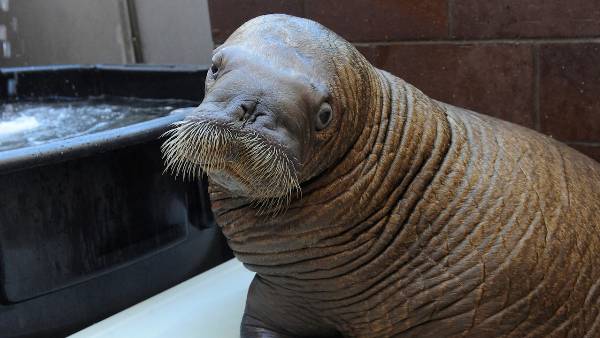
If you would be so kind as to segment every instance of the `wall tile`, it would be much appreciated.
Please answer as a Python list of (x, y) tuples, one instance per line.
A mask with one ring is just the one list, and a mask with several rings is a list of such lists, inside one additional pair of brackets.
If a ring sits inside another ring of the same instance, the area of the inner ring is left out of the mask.
[(411, 83), (433, 98), (530, 127), (534, 125), (533, 108), (533, 54), (531, 46), (514, 44), (405, 44), (383, 45), (360, 48), (361, 52), (377, 66), (389, 71)]
[(549, 134), (558, 139), (566, 141), (600, 141), (600, 44), (559, 44), (540, 46), (540, 114), (542, 131)]
[(600, 0), (571, 0), (567, 1), (553, 0), (497, 0), (493, 1), (471, 0), (451, 0), (452, 34), (459, 38), (478, 38), (547, 37), (551, 38), (600, 36)]
[(242, 1), (236, 0), (209, 0), (209, 8), (213, 39), (214, 43), (221, 43), (225, 41), (230, 34), (242, 24), (250, 19), (264, 14), (277, 13), (283, 13), (298, 16), (303, 16), (303, 0), (246, 0)]
[(428, 1), (418, 0), (354, 0), (350, 1), (320, 0), (305, 0), (305, 6), (306, 16), (326, 26), (350, 41), (354, 42), (377, 41), (410, 40), (426, 38), (446, 38), (448, 35), (447, 0), (432, 0)]

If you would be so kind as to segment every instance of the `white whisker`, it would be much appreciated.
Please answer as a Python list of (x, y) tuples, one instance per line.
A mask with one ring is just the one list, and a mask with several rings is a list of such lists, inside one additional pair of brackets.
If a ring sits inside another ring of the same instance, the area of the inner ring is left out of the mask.
[(161, 147), (165, 167), (164, 171), (187, 180), (198, 179), (205, 171), (208, 175), (221, 170), (228, 170), (238, 173), (243, 173), (243, 179), (251, 201), (250, 205), (257, 210), (257, 214), (275, 216), (285, 211), (289, 206), (293, 197), (297, 198), (301, 196), (301, 191), (294, 163), (280, 146), (268, 140), (253, 130), (243, 130), (232, 124), (219, 124), (215, 122), (202, 120), (188, 120), (172, 124), (173, 128), (160, 136), (167, 138)]

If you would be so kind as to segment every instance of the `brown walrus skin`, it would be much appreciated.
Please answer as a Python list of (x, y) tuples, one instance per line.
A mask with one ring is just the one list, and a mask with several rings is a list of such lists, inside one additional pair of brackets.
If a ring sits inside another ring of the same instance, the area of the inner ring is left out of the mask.
[(270, 185), (268, 177), (244, 167), (254, 160), (241, 145), (228, 145), (219, 165), (208, 166), (209, 157), (194, 157), (196, 144), (180, 137), (170, 145), (189, 145), (186, 151), (166, 150), (167, 158), (196, 170), (203, 166), (209, 176), (212, 208), (237, 258), (257, 274), (250, 288), (241, 329), (242, 337), (600, 337), (600, 165), (577, 151), (527, 128), (435, 101), (401, 79), (371, 66), (349, 43), (313, 21), (282, 15), (267, 15), (248, 21), (215, 51), (214, 65), (207, 78), (207, 96), (196, 112), (184, 122), (210, 123), (235, 131), (229, 134), (232, 144), (247, 130), (290, 156), (301, 192), (293, 192), (287, 208), (270, 213), (271, 201), (296, 190), (289, 183), (262, 193), (259, 184)]

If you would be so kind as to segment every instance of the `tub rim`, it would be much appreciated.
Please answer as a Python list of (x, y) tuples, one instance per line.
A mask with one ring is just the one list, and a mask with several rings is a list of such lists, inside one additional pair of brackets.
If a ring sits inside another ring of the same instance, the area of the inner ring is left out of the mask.
[[(0, 151), (0, 174), (4, 174), (50, 164), (61, 162), (105, 152), (158, 139), (164, 133), (169, 130), (172, 123), (182, 120), (186, 114), (180, 112), (121, 127), (79, 136), (55, 140), (42, 144)], [(127, 88), (122, 90), (125, 95), (105, 94), (101, 91), (103, 86), (108, 86), (104, 77), (108, 73), (121, 75), (158, 74), (189, 74), (195, 76), (202, 76), (208, 69), (208, 65), (130, 64), (119, 65), (103, 64), (88, 65), (84, 64), (66, 64), (60, 65), (25, 66), (21, 67), (0, 67), (0, 86), (5, 85), (10, 81), (20, 82), (24, 75), (39, 74), (58, 75), (62, 72), (81, 72), (80, 76), (87, 76), (89, 81), (82, 85), (93, 86), (92, 90), (97, 91), (96, 95), (110, 97), (128, 97), (146, 99), (135, 95), (127, 96)], [(6, 88), (0, 88), (0, 101), (9, 100), (30, 100), (37, 97), (28, 92), (23, 97), (16, 93), (9, 93)], [(57, 92), (53, 95), (41, 94), (39, 98), (49, 97), (82, 98), (90, 97), (95, 95), (74, 95)], [(176, 92), (179, 88), (173, 88), (172, 99), (180, 99), (199, 102), (201, 101), (178, 97)], [(119, 82), (111, 85), (118, 86)]]

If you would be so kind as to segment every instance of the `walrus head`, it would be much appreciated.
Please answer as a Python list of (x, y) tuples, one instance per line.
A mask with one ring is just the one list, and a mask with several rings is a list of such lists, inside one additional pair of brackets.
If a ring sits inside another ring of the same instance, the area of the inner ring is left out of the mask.
[(284, 15), (265, 15), (249, 21), (235, 31), (224, 44), (214, 50), (211, 67), (207, 74), (205, 98), (198, 108), (168, 133), (169, 137), (163, 146), (167, 170), (186, 176), (196, 176), (203, 171), (208, 175), (209, 179), (233, 195), (259, 202), (268, 209), (277, 209), (299, 195), (303, 184), (321, 174), (342, 156), (360, 134), (365, 115), (360, 113), (370, 93), (364, 88), (372, 82), (371, 66), (353, 46), (316, 22)]

